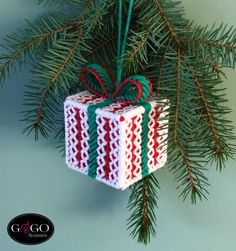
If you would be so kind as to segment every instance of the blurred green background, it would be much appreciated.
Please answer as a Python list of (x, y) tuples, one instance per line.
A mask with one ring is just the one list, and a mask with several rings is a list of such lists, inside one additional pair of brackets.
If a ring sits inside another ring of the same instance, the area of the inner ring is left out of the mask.
[[(193, 207), (188, 201), (184, 203), (179, 198), (173, 178), (165, 168), (158, 172), (161, 189), (159, 193), (158, 227), (157, 236), (148, 246), (139, 245), (128, 236), (129, 232), (125, 230), (125, 220), (129, 215), (126, 209), (129, 191), (120, 192), (106, 186), (68, 169), (51, 141), (42, 141), (35, 143), (32, 138), (21, 135), (22, 125), (19, 120), (24, 87), (30, 77), (28, 68), (8, 80), (4, 89), (0, 89), (0, 251), (52, 250), (67, 251), (81, 250), (88, 251), (97, 250), (108, 251), (127, 250), (194, 251), (236, 251), (236, 170), (234, 161), (229, 161), (226, 168), (221, 174), (215, 171), (214, 167), (209, 169), (208, 176), (211, 184), (209, 199)], [(44, 214), (52, 220), (55, 226), (55, 233), (52, 239), (43, 244), (32, 247), (19, 244), (10, 239), (6, 230), (8, 222), (17, 214), (32, 212)], [(187, 16), (201, 24), (226, 22), (236, 26), (236, 0), (183, 0)], [(24, 27), (24, 18), (34, 19), (38, 13), (46, 10), (36, 5), (37, 1), (21, 0), (0, 0), (0, 39), (10, 32), (15, 32), (17, 28)], [(225, 82), (230, 107), (234, 110), (230, 116), (236, 126), (236, 102), (235, 98), (236, 88), (236, 71), (227, 71), (228, 78)]]

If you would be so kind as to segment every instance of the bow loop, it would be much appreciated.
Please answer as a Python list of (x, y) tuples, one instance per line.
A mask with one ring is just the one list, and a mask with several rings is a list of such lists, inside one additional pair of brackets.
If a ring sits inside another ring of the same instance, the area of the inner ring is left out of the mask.
[(115, 89), (115, 85), (113, 80), (109, 73), (104, 68), (99, 65), (95, 64), (91, 64), (81, 70), (80, 75), (82, 81), (85, 86), (86, 86), (88, 90), (94, 94), (107, 99), (110, 98), (111, 94), (113, 93)]
[(124, 81), (121, 84), (116, 90), (113, 96), (113, 100), (114, 100), (118, 102), (124, 102), (129, 104), (133, 103), (142, 102), (146, 101), (152, 91), (152, 84), (150, 80), (141, 75), (135, 75), (128, 78)]

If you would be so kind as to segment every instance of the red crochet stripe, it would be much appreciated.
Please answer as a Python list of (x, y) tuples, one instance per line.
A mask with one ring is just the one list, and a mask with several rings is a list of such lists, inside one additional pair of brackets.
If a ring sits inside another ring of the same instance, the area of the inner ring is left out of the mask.
[(77, 145), (76, 149), (77, 147), (78, 152), (76, 156), (77, 162), (78, 160), (78, 164), (77, 168), (79, 169), (80, 167), (81, 169), (80, 162), (82, 158), (81, 153), (82, 147), (81, 143), (82, 137), (81, 132), (82, 130), (81, 123), (80, 110), (78, 109), (76, 109), (76, 116), (75, 116), (77, 123), (76, 128), (78, 131), (77, 135), (76, 137), (78, 141)]
[(82, 103), (84, 104), (88, 104), (90, 102), (95, 100), (99, 98), (98, 96), (94, 96), (91, 98), (89, 98)]
[(153, 109), (155, 109), (155, 114), (154, 121), (155, 119), (154, 132), (154, 165), (156, 166), (158, 163), (158, 158), (159, 154), (158, 149), (159, 146), (158, 139), (159, 134), (158, 133), (159, 124), (158, 121), (160, 114), (158, 110), (160, 108), (157, 106)]
[(122, 107), (115, 107), (110, 109), (112, 109), (111, 112), (114, 113), (118, 111), (123, 111), (121, 110), (127, 106), (128, 105), (124, 103), (120, 103), (120, 106)]
[(132, 165), (131, 174), (131, 179), (135, 178), (137, 176), (134, 173), (134, 172), (136, 168), (135, 163), (135, 159), (136, 157), (134, 153), (136, 148), (135, 144), (134, 144), (136, 137), (135, 133), (134, 133), (137, 126), (136, 127), (135, 121), (137, 117), (138, 116), (136, 116), (132, 118), (132, 140), (131, 138), (132, 143), (132, 147), (131, 151), (132, 155), (132, 163), (131, 161)]
[(105, 159), (105, 164), (106, 162), (104, 169), (105, 174), (104, 179), (109, 180), (110, 166), (110, 161), (111, 163), (110, 156), (111, 149), (110, 145), (111, 139), (110, 134), (110, 130), (109, 119), (107, 118), (105, 118), (105, 122), (106, 121), (104, 126), (105, 132), (106, 130), (105, 140), (107, 143), (105, 149), (106, 154)]

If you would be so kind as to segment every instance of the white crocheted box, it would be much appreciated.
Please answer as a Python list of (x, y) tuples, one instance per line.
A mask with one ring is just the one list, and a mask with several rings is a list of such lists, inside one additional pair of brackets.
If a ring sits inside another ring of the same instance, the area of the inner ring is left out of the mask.
[[(97, 143), (96, 156), (96, 170), (94, 178), (115, 188), (123, 190), (143, 177), (143, 173), (142, 158), (148, 157), (146, 161), (147, 165), (146, 175), (151, 173), (159, 168), (163, 167), (167, 159), (166, 147), (166, 141), (168, 130), (167, 125), (168, 119), (166, 110), (168, 106), (156, 102), (157, 97), (151, 96), (147, 102), (151, 105), (151, 109), (148, 119), (147, 141), (146, 143), (147, 147), (145, 156), (142, 155), (142, 120), (145, 110), (143, 106), (137, 105), (129, 105), (121, 103), (114, 103), (102, 108), (97, 108), (95, 112), (96, 114)], [(87, 175), (89, 174), (90, 137), (89, 121), (87, 110), (89, 106), (103, 102), (104, 99), (94, 95), (87, 91), (84, 91), (72, 96), (69, 96), (64, 103), (65, 119), (66, 153), (66, 164), (72, 169)]]

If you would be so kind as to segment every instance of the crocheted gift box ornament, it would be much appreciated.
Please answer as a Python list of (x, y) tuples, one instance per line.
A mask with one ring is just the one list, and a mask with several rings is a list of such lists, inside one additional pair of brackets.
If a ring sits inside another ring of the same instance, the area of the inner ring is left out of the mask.
[[(163, 103), (158, 105), (157, 97), (151, 96), (147, 101), (147, 105), (151, 107), (148, 114), (143, 105), (120, 103), (116, 102), (95, 110), (96, 122), (95, 128), (91, 123), (88, 113), (89, 107), (95, 105), (103, 103), (105, 99), (95, 95), (87, 91), (84, 91), (72, 96), (68, 96), (64, 104), (65, 110), (66, 153), (66, 163), (72, 169), (87, 175), (107, 184), (117, 189), (124, 189), (147, 175), (164, 166), (167, 158), (166, 147), (166, 140), (168, 131), (167, 124), (168, 123), (166, 110), (168, 107)], [(91, 146), (90, 140), (96, 141), (95, 146)], [(144, 130), (143, 121), (147, 120), (147, 125)], [(95, 139), (90, 138), (92, 133), (95, 133)]]
[(156, 103), (157, 97), (151, 96), (152, 88), (152, 84), (149, 79), (141, 75), (135, 75), (128, 78), (122, 82), (124, 57), (127, 38), (130, 25), (133, 4), (133, 0), (129, 1), (127, 21), (123, 33), (122, 28), (124, 22), (122, 12), (123, 0), (119, 0), (118, 28), (118, 52), (116, 73), (117, 73), (116, 84), (109, 72), (102, 67), (96, 64), (87, 65), (80, 73), (82, 82), (89, 91), (82, 92), (67, 98), (65, 102), (65, 121), (66, 143), (66, 163), (71, 168), (118, 189), (124, 189), (161, 167), (165, 164), (167, 158), (166, 153), (167, 119), (162, 120), (164, 116), (165, 118), (167, 106)]

